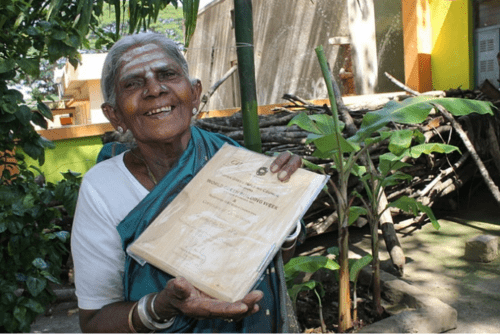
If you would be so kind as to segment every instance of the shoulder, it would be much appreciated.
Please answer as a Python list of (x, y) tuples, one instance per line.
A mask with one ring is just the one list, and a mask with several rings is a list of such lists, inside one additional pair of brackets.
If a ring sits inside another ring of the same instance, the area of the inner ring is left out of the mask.
[(130, 149), (130, 145), (125, 143), (117, 142), (112, 142), (104, 144), (100, 151), (96, 160), (96, 163), (98, 163), (116, 156)]

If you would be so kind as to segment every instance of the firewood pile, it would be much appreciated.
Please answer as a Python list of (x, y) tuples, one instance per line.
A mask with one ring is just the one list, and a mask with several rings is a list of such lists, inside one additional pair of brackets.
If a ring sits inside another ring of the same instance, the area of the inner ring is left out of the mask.
[[(402, 195), (412, 197), (429, 206), (443, 205), (450, 209), (456, 208), (458, 190), (474, 178), (483, 178), (484, 182), (494, 188), (500, 183), (500, 149), (498, 143), (500, 136), (500, 117), (496, 110), (494, 116), (483, 116), (474, 114), (450, 120), (440, 111), (433, 111), (423, 124), (415, 125), (390, 124), (389, 127), (395, 129), (418, 129), (424, 134), (426, 142), (445, 143), (459, 147), (460, 151), (448, 155), (440, 154), (424, 155), (417, 159), (408, 159), (406, 162), (412, 165), (402, 170), (413, 177), (410, 181), (385, 189), (387, 201), (392, 202)], [(282, 152), (287, 150), (325, 168), (326, 172), (331, 175), (332, 181), (337, 181), (337, 173), (332, 167), (332, 161), (320, 159), (312, 156), (314, 145), (305, 143), (308, 133), (295, 126), (287, 126), (290, 120), (301, 111), (310, 114), (328, 113), (328, 108), (316, 105), (287, 93), (283, 98), (290, 104), (275, 109), (275, 114), (259, 116), (259, 121), (263, 152), (270, 154)], [(326, 194), (322, 191), (304, 217), (308, 230), (308, 237), (337, 229), (337, 212)], [(223, 134), (243, 144), (243, 133), (241, 111), (229, 117), (217, 117), (194, 120), (193, 125), (206, 130)], [(382, 108), (389, 99), (401, 100), (411, 96), (404, 93), (399, 93), (382, 99), (373, 98), (369, 101), (351, 103), (342, 107), (352, 117), (351, 124), (359, 129), (363, 116), (368, 112)], [(496, 97), (497, 91), (483, 85), (478, 91), (456, 89), (427, 93), (434, 96), (453, 97), (492, 101), (495, 106), (500, 107), (500, 94)], [(416, 218), (398, 211), (391, 212), (397, 229), (413, 225), (418, 227), (426, 222), (427, 218), (423, 215)], [(371, 149), (370, 155), (375, 165), (379, 162), (377, 158), (388, 151), (387, 143), (382, 142)], [(350, 190), (363, 194), (363, 187), (355, 177), (350, 177)], [(366, 223), (366, 218), (359, 218), (355, 225), (361, 226)], [(480, 169), (489, 171), (490, 180), (486, 180)], [(468, 149), (467, 144), (471, 145), (476, 152), (476, 157)], [(347, 125), (345, 113), (340, 113), (340, 117)], [(465, 139), (460, 136), (460, 130), (467, 135)], [(362, 205), (355, 199), (353, 205)], [(348, 137), (347, 126), (344, 135)], [(500, 205), (500, 191), (497, 199)], [(485, 184), (475, 183), (477, 187)]]

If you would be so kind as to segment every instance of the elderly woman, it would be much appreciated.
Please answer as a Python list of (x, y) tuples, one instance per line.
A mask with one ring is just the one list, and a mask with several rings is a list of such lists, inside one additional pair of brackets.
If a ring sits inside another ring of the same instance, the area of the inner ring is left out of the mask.
[[(229, 138), (204, 131), (190, 125), (191, 116), (197, 113), (202, 89), (200, 81), (189, 79), (187, 62), (174, 42), (160, 35), (148, 33), (128, 36), (118, 41), (110, 51), (104, 65), (101, 85), (105, 102), (101, 108), (114, 127), (121, 133), (129, 130), (135, 138), (136, 147), (114, 155), (99, 155), (106, 158), (86, 173), (81, 186), (73, 227), (71, 244), (75, 268), (75, 281), (80, 311), (80, 324), (83, 332), (149, 332), (153, 331), (176, 332), (272, 332), (287, 331), (288, 318), (283, 314), (286, 291), (277, 273), (282, 272), (282, 261), (280, 257), (271, 263), (258, 287), (238, 302), (230, 303), (215, 299), (198, 290), (183, 278), (175, 278), (148, 264), (141, 266), (124, 251), (145, 230), (148, 225), (172, 200), (224, 143), (239, 144)], [(283, 153), (271, 164), (271, 169), (281, 181), (286, 181), (300, 165), (300, 157)], [(293, 238), (282, 246), (282, 250), (293, 249), (295, 242)]]

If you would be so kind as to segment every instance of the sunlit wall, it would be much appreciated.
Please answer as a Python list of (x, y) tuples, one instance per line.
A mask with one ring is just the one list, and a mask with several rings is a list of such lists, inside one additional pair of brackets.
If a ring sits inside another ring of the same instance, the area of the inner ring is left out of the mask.
[(432, 83), (435, 90), (446, 90), (452, 88), (472, 89), (474, 87), (473, 74), (473, 27), (472, 0), (429, 0), (431, 14), (432, 32), (432, 49), (431, 53)]

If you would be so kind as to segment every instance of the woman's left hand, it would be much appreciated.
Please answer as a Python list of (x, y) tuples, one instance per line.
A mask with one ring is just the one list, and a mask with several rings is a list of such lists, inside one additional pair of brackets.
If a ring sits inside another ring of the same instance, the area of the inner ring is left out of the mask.
[(270, 167), (272, 173), (276, 173), (279, 180), (284, 182), (289, 180), (290, 176), (298, 169), (302, 166), (302, 160), (300, 156), (293, 154), (289, 152), (284, 152), (279, 154), (279, 155), (273, 162)]

